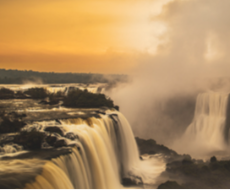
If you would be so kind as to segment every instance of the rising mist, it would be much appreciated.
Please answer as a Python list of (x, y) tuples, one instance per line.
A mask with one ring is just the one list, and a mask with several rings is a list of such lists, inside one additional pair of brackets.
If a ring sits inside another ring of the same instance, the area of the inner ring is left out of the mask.
[(139, 64), (137, 68), (130, 73), (131, 78), (131, 82), (127, 84), (123, 84), (111, 91), (110, 95), (120, 107), (121, 112), (127, 117), (130, 122), (136, 136), (147, 138), (152, 138), (163, 144), (170, 146), (173, 141), (181, 136), (192, 121), (194, 115), (196, 98), (199, 93), (209, 90), (229, 92), (230, 88), (229, 75), (230, 66), (229, 62), (230, 58), (228, 52), (230, 48), (229, 24), (230, 13), (228, 9), (230, 5), (230, 1), (226, 0), (219, 1), (215, 0), (195, 0), (191, 1), (174, 1), (170, 2), (163, 7), (162, 11), (158, 16), (152, 17), (150, 23), (159, 22), (164, 23), (168, 30), (159, 38), (162, 42), (158, 47), (156, 55), (140, 55)]

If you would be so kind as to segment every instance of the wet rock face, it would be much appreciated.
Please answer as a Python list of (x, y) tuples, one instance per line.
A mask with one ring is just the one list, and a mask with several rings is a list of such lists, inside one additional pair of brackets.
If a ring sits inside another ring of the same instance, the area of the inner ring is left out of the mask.
[(161, 153), (165, 155), (175, 156), (179, 155), (176, 152), (166, 147), (167, 146), (157, 144), (155, 140), (151, 139), (146, 140), (138, 138), (139, 137), (136, 137), (136, 141), (140, 152), (140, 154), (152, 154)]
[(132, 178), (127, 178), (129, 177), (123, 178), (122, 179), (122, 185), (127, 186), (127, 187), (130, 186), (143, 185), (143, 182), (141, 178), (137, 176), (132, 176)]
[(47, 136), (45, 140), (50, 146), (54, 146), (55, 142), (57, 141), (57, 137), (55, 136), (50, 136), (52, 135), (48, 136)]
[(29, 132), (27, 131), (22, 131), (19, 135), (15, 136), (14, 141), (14, 143), (21, 145), (25, 148), (23, 149), (32, 150), (37, 150), (41, 149), (42, 145), (45, 135), (45, 133), (39, 131), (33, 130)]
[(49, 126), (51, 127), (46, 127), (44, 131), (46, 131), (52, 133), (57, 133), (61, 135), (61, 136), (65, 136), (64, 135), (63, 131), (58, 127), (56, 126)]
[(59, 139), (61, 140), (57, 140), (54, 144), (54, 147), (57, 148), (67, 146), (67, 143), (65, 139)]
[(159, 185), (158, 188), (159, 189), (183, 189), (185, 188), (180, 185), (175, 181), (166, 181), (166, 182)]
[(79, 139), (78, 135), (73, 134), (75, 133), (70, 132), (69, 133), (65, 133), (67, 134), (63, 137), (70, 139), (71, 140)]
[(15, 112), (5, 113), (7, 112), (2, 111), (0, 114), (0, 134), (2, 133), (6, 133), (19, 132), (26, 124), (26, 123), (22, 121), (22, 118), (27, 116), (24, 114), (19, 114)]

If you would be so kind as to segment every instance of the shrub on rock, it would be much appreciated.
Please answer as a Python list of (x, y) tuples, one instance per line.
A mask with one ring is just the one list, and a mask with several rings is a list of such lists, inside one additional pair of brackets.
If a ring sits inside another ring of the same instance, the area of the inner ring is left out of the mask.
[(21, 131), (19, 135), (15, 136), (14, 141), (14, 143), (16, 143), (23, 146), (25, 150), (26, 149), (31, 150), (36, 150), (41, 149), (43, 141), (44, 141), (45, 134), (42, 132), (38, 131), (35, 129), (31, 130), (33, 131)]
[(36, 99), (42, 99), (48, 97), (49, 94), (47, 90), (43, 88), (32, 88), (28, 89), (23, 93), (29, 95), (31, 98)]
[(68, 107), (85, 108), (96, 108), (103, 107), (103, 106), (111, 108), (114, 107), (113, 101), (107, 98), (106, 97), (104, 94), (96, 94), (89, 92), (86, 90), (83, 91), (79, 89), (73, 89), (75, 90), (70, 90), (68, 94), (64, 99), (64, 106)]
[(10, 99), (14, 98), (14, 91), (11, 90), (6, 88), (1, 88), (0, 91), (0, 99)]

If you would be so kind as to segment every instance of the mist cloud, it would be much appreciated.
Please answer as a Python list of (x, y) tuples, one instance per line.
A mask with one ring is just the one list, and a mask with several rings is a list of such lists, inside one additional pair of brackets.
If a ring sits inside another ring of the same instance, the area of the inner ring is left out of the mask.
[(194, 110), (196, 96), (200, 92), (208, 90), (220, 90), (220, 88), (229, 91), (229, 76), (230, 66), (229, 62), (230, 36), (229, 34), (230, 12), (227, 7), (230, 7), (230, 1), (226, 0), (177, 0), (169, 3), (164, 6), (160, 15), (151, 18), (151, 23), (158, 22), (164, 23), (167, 27), (167, 31), (159, 38), (162, 42), (158, 47), (157, 55), (142, 56), (139, 60), (139, 66), (132, 73), (132, 82), (115, 89), (111, 92), (111, 96), (120, 107), (122, 112), (124, 113), (130, 122), (136, 136), (147, 138), (153, 138), (161, 143), (170, 144), (172, 140), (176, 138), (182, 134), (192, 119)]

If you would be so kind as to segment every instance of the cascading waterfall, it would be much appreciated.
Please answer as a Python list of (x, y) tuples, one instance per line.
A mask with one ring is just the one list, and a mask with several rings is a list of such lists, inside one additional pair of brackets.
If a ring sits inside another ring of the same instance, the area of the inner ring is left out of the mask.
[[(226, 149), (227, 144), (226, 143), (225, 135), (226, 129), (227, 110), (228, 104), (228, 94), (224, 93), (210, 92), (205, 92), (207, 93), (202, 93), (198, 95), (196, 102), (196, 106), (195, 111), (194, 118), (192, 122), (188, 127), (185, 132), (182, 138), (175, 143), (174, 148), (179, 151), (180, 147), (185, 152), (193, 154), (195, 152), (199, 152), (199, 151), (204, 153), (216, 151), (220, 151)], [(183, 147), (179, 145), (183, 143)], [(186, 147), (186, 150), (183, 148)]]
[[(107, 110), (100, 111), (96, 110), (90, 114), (83, 115), (65, 119), (42, 121), (37, 121), (27, 125), (23, 130), (39, 130), (47, 136), (40, 151), (21, 151), (14, 153), (14, 152), (23, 148), (14, 144), (4, 146), (1, 151), (5, 154), (0, 155), (0, 188), (26, 188), (33, 189), (37, 188), (41, 189), (45, 188), (64, 189), (81, 188), (79, 189), (91, 188), (89, 189), (97, 188), (102, 189), (125, 188), (122, 184), (123, 178), (129, 178), (138, 183), (157, 185), (157, 179), (161, 172), (165, 170), (165, 163), (161, 160), (155, 158), (140, 160), (136, 142), (133, 133), (129, 124), (125, 117), (118, 111)], [(60, 146), (50, 145), (48, 139), (55, 137), (55, 143), (65, 143)], [(61, 129), (64, 134), (47, 132), (48, 127), (56, 130)]]
[[(121, 188), (121, 178), (131, 175), (135, 175), (135, 169), (139, 167), (140, 160), (136, 143), (130, 126), (125, 118), (120, 112), (114, 111), (107, 111), (106, 115), (100, 114), (101, 119), (92, 117), (85, 120), (80, 118), (74, 119), (69, 119), (61, 120), (61, 125), (66, 133), (72, 132), (78, 136), (78, 139), (74, 141), (70, 141), (69, 145), (73, 144), (72, 153), (68, 155), (64, 155), (47, 162), (43, 167), (43, 172), (35, 178), (35, 182), (26, 184), (25, 188), (106, 188)], [(45, 126), (46, 122), (41, 123)]]

